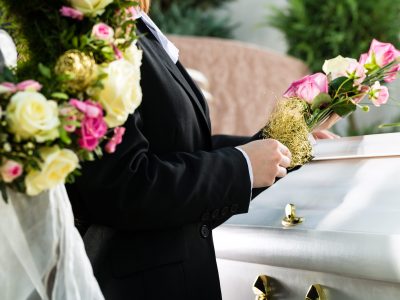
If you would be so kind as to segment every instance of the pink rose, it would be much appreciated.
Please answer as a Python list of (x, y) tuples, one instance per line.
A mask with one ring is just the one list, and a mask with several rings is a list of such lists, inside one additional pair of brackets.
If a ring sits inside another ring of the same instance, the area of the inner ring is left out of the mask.
[(42, 86), (41, 84), (34, 80), (26, 80), (22, 82), (17, 84), (16, 88), (20, 91), (34, 91), (36, 92), (41, 90)]
[(382, 67), (392, 62), (398, 57), (400, 56), (400, 51), (395, 48), (392, 44), (388, 43), (383, 43), (378, 41), (374, 39), (371, 44), (369, 54), (371, 57), (372, 53), (375, 55), (375, 60), (376, 64), (380, 67)]
[[(82, 101), (75, 99), (70, 99), (69, 104), (84, 114), (84, 117), (81, 124), (81, 128), (79, 129), (78, 133), (80, 137), (78, 141), (79, 145), (84, 149), (92, 151), (97, 147), (100, 141), (106, 133), (108, 128), (104, 120), (102, 107), (100, 103), (94, 102), (90, 100)], [(63, 128), (68, 131), (73, 128), (66, 127), (68, 128)]]
[(371, 100), (375, 106), (379, 107), (380, 105), (384, 104), (388, 101), (389, 97), (389, 95), (388, 88), (385, 86), (381, 86), (379, 82), (377, 80), (371, 87), (369, 92), (368, 95)]
[(17, 92), (17, 88), (15, 84), (8, 82), (4, 82), (0, 84), (0, 94), (5, 93), (13, 93)]
[[(370, 70), (383, 67), (391, 63), (400, 57), (400, 51), (395, 48), (392, 44), (388, 43), (383, 43), (378, 41), (374, 39), (371, 44), (370, 48), (368, 52), (361, 55), (360, 59), (360, 63)], [(397, 72), (400, 70), (400, 66), (398, 63), (390, 70), (388, 76), (386, 76), (384, 80), (388, 82), (395, 80)]]
[(400, 70), (400, 64), (396, 65), (392, 68), (389, 71), (385, 77), (384, 80), (389, 83), (395, 80), (397, 76), (397, 74)]
[(94, 25), (91, 36), (96, 39), (105, 41), (110, 42), (113, 40), (114, 35), (114, 31), (111, 27), (104, 23), (99, 23), (95, 25)]
[(101, 105), (90, 100), (82, 101), (75, 99), (70, 99), (69, 104), (74, 107), (78, 109), (80, 111), (85, 114), (86, 117), (92, 118), (96, 118), (103, 115), (103, 111)]
[(1, 175), (4, 182), (9, 183), (10, 183), (17, 178), (22, 175), (23, 171), (23, 168), (21, 164), (13, 160), (8, 160), (1, 166), (0, 171)]
[(346, 71), (346, 72), (349, 77), (354, 79), (354, 83), (355, 85), (359, 85), (363, 82), (366, 77), (366, 71), (363, 65), (362, 65), (356, 61), (351, 63), (350, 63)]
[(297, 81), (293, 82), (286, 92), (285, 92), (283, 96), (288, 98), (293, 97), (297, 97), (302, 99), (306, 101), (311, 104), (314, 98), (321, 93), (328, 93), (328, 80), (326, 75), (322, 73), (317, 73), (312, 75), (308, 75)]
[(123, 127), (117, 127), (115, 128), (114, 129), (114, 135), (106, 145), (105, 148), (106, 152), (110, 153), (114, 153), (116, 149), (116, 146), (120, 144), (122, 141), (122, 139), (126, 129)]
[(359, 62), (361, 65), (365, 65), (368, 59), (369, 59), (369, 54), (367, 53), (365, 53), (361, 55), (359, 61)]
[(81, 148), (92, 151), (97, 147), (101, 139), (103, 138), (107, 131), (107, 126), (102, 115), (96, 118), (85, 117), (82, 122), (80, 130), (79, 129), (80, 138), (78, 142)]
[(78, 20), (83, 20), (84, 16), (84, 14), (78, 10), (74, 9), (75, 8), (64, 6), (62, 6), (60, 10), (60, 14), (63, 16)]

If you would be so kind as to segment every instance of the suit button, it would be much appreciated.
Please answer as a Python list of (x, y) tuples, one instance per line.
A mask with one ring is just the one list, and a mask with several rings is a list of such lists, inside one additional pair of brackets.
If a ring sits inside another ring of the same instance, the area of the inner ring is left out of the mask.
[(210, 228), (206, 225), (202, 225), (200, 229), (200, 233), (203, 238), (205, 238), (209, 237), (210, 233)]
[(211, 217), (211, 214), (208, 212), (207, 212), (203, 214), (201, 218), (202, 221), (205, 222), (210, 221)]
[(219, 209), (215, 209), (212, 214), (212, 216), (211, 216), (213, 220), (215, 220), (219, 218), (219, 211), (220, 213)]
[(231, 213), (235, 214), (238, 210), (239, 206), (239, 205), (235, 203), (235, 205), (234, 203), (231, 207)]
[(229, 213), (230, 209), (229, 211), (229, 207), (224, 207), (221, 212), (222, 217), (226, 217)]

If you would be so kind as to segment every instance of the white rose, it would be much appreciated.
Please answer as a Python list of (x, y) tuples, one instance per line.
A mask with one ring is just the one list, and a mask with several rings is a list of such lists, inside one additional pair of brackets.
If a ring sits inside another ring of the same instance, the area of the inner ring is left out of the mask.
[(330, 75), (332, 80), (342, 76), (347, 76), (347, 72), (353, 66), (358, 64), (357, 60), (356, 60), (352, 58), (343, 57), (339, 54), (338, 56), (334, 58), (329, 60), (325, 60), (325, 62), (322, 68), (322, 69), (326, 75)]
[(22, 139), (34, 138), (38, 142), (42, 142), (55, 139), (59, 136), (58, 128), (59, 124), (57, 103), (54, 101), (48, 100), (41, 94), (37, 92), (25, 91), (23, 92), (19, 92), (12, 96), (6, 112), (8, 122), (10, 127), (10, 131), (18, 136)]
[(105, 121), (109, 127), (116, 127), (124, 124), (128, 117), (128, 115), (133, 113), (140, 104), (142, 99), (142, 93), (140, 85), (140, 64), (134, 65), (125, 59), (121, 59), (112, 62), (102, 70), (109, 76), (102, 80), (103, 88), (96, 93), (95, 96), (102, 105), (106, 112)]
[(124, 54), (124, 58), (132, 64), (136, 70), (140, 70), (141, 63), (142, 61), (143, 51), (138, 49), (135, 42), (134, 42), (125, 50)]
[(105, 7), (109, 5), (109, 4), (113, 2), (113, 0), (69, 0), (70, 3), (72, 7), (83, 13), (83, 14), (91, 16), (100, 15), (105, 12)]
[(16, 67), (17, 63), (17, 50), (15, 45), (12, 39), (9, 34), (5, 31), (4, 30), (0, 30), (0, 50), (2, 53), (5, 63), (6, 66), (11, 67)]
[(40, 150), (40, 154), (43, 161), (41, 165), (41, 170), (33, 170), (29, 172), (25, 178), (26, 191), (28, 195), (32, 196), (37, 195), (42, 192), (64, 183), (67, 176), (78, 167), (79, 159), (73, 151), (66, 149), (61, 150), (57, 147), (53, 147), (49, 148), (47, 147)]

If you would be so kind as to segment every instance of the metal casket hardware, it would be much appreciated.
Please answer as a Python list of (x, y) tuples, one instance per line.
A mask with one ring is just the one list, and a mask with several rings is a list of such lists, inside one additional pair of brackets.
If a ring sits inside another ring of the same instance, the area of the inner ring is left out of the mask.
[(302, 217), (298, 217), (296, 214), (296, 208), (294, 204), (287, 204), (285, 208), (285, 216), (282, 220), (282, 224), (284, 227), (288, 227), (293, 226), (300, 224), (304, 221), (304, 218)]
[(312, 285), (311, 285), (306, 295), (305, 300), (327, 300), (327, 298), (320, 284), (314, 284)]
[(271, 298), (270, 278), (266, 275), (259, 275), (255, 281), (253, 285), (253, 291), (256, 296), (255, 300), (270, 300)]

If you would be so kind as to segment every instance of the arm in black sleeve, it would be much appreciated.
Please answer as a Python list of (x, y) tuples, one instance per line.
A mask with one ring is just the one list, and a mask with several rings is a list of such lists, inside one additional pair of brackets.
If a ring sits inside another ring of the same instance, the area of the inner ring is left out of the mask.
[(212, 143), (213, 149), (216, 149), (224, 147), (234, 147), (238, 146), (243, 145), (252, 141), (262, 139), (262, 130), (261, 130), (252, 136), (246, 136), (224, 135), (216, 135), (212, 136)]
[(123, 229), (146, 229), (171, 227), (199, 221), (204, 213), (218, 209), (235, 207), (235, 213), (242, 213), (247, 212), (250, 198), (250, 183), (246, 161), (242, 154), (235, 148), (222, 148), (211, 151), (198, 151), (191, 153), (181, 152), (169, 153), (158, 155), (151, 152), (148, 141), (141, 131), (142, 121), (138, 111), (128, 119), (126, 126), (127, 130), (123, 142), (112, 155), (106, 155), (103, 159), (85, 164), (83, 171), (83, 176), (79, 177), (74, 188), (77, 189), (89, 215), (90, 221)]

